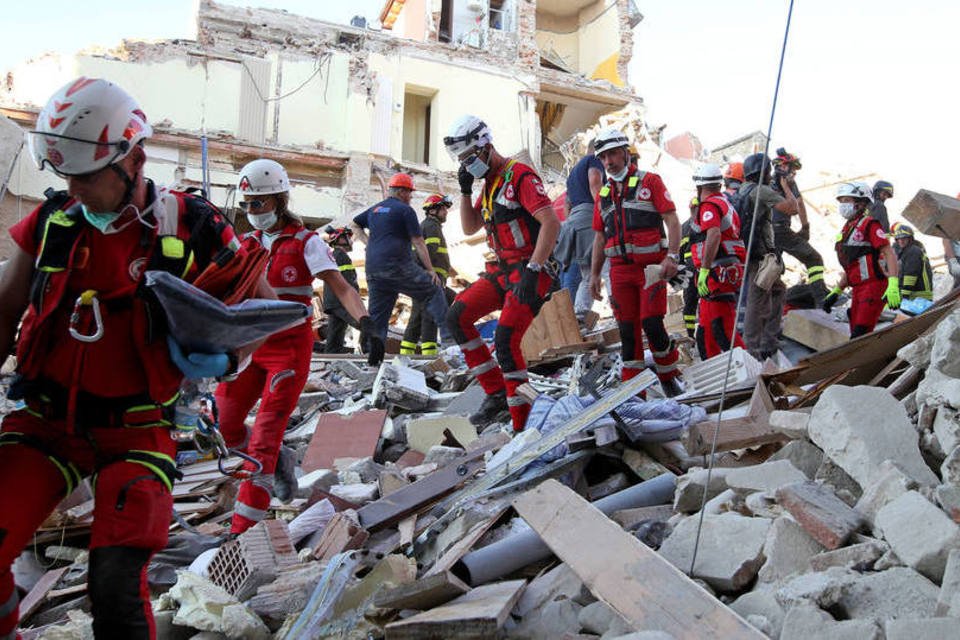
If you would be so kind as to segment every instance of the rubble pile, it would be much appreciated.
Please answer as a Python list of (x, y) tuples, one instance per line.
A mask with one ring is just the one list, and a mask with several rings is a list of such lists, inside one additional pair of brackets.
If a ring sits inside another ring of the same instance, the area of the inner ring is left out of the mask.
[[(536, 400), (525, 432), (513, 434), (508, 422), (475, 425), (467, 418), (485, 398), (457, 352), (434, 358), (400, 356), (372, 370), (356, 356), (315, 356), (310, 380), (283, 441), (296, 461), (297, 488), (288, 504), (274, 498), (268, 518), (233, 540), (227, 535), (236, 481), (218, 472), (216, 460), (182, 461), (185, 478), (175, 487), (176, 513), (168, 548), (152, 560), (150, 578), (159, 638), (407, 638), (652, 639), (703, 637), (744, 638), (958, 638), (960, 600), (960, 312), (942, 304), (931, 311), (800, 361), (759, 363), (737, 349), (728, 374), (726, 354), (686, 367), (687, 392), (675, 400), (662, 398), (652, 372), (621, 383), (615, 346), (585, 338), (579, 353), (552, 354), (535, 369), (525, 393)], [(85, 593), (87, 524), (94, 505), (83, 487), (62, 504), (15, 565), (17, 583), (28, 591), (21, 603), (23, 637), (92, 638)], [(725, 374), (725, 406), (718, 415)]]

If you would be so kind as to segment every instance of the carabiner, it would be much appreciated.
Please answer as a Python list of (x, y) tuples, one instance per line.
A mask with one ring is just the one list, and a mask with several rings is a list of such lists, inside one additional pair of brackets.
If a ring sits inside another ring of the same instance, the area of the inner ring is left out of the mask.
[(218, 459), (218, 468), (222, 474), (241, 480), (246, 480), (262, 474), (263, 464), (255, 458), (243, 452), (236, 449), (229, 449), (229, 453), (238, 457), (254, 466), (253, 470), (246, 470), (242, 466), (233, 471), (225, 470), (224, 463), (227, 457), (221, 455)]
[[(77, 297), (70, 319), (68, 330), (71, 337), (81, 342), (90, 343), (98, 341), (103, 337), (104, 331), (99, 302), (96, 290), (86, 290)], [(95, 324), (95, 331), (91, 334), (83, 334), (78, 331), (76, 327), (80, 320), (80, 312), (82, 306), (91, 306)]]

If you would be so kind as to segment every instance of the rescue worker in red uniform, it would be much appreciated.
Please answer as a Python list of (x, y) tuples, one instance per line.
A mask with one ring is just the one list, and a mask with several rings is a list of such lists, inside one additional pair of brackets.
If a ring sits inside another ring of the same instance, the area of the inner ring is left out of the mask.
[[(531, 407), (528, 400), (517, 394), (517, 388), (529, 379), (520, 345), (523, 336), (548, 294), (556, 287), (556, 276), (547, 265), (559, 232), (560, 224), (540, 177), (528, 166), (500, 155), (493, 145), (490, 128), (476, 116), (464, 115), (455, 122), (444, 141), (447, 150), (460, 167), (458, 175), (461, 191), (460, 208), (462, 229), (467, 236), (485, 228), (488, 244), (497, 257), (497, 263), (488, 263), (486, 271), (478, 280), (457, 296), (447, 315), (448, 327), (462, 350), (467, 364), (488, 395), (471, 419), (474, 424), (484, 425), (508, 407), (515, 432), (523, 429)], [(498, 365), (474, 325), (477, 319), (502, 308), (494, 339)], [(483, 179), (480, 196), (474, 202), (471, 192), (475, 179)]]
[[(229, 448), (245, 447), (247, 453), (262, 464), (261, 472), (240, 483), (230, 533), (242, 533), (264, 518), (274, 490), (274, 477), (284, 433), (307, 379), (312, 354), (313, 334), (310, 323), (306, 322), (273, 335), (254, 352), (251, 362), (234, 381), (220, 384), (215, 393), (221, 431)], [(265, 277), (279, 299), (310, 305), (313, 293), (312, 282), (315, 277), (323, 280), (324, 288), (332, 290), (361, 327), (361, 344), (367, 339), (382, 356), (383, 344), (373, 331), (372, 323), (358, 293), (341, 275), (331, 249), (316, 232), (308, 229), (289, 209), (289, 179), (283, 167), (273, 160), (259, 159), (245, 165), (239, 175), (238, 190), (243, 199), (240, 205), (254, 230), (243, 237), (244, 246), (263, 247), (271, 253)], [(290, 500), (295, 479), (277, 475), (278, 498)], [(248, 440), (244, 420), (259, 398), (260, 403), (255, 422)], [(244, 464), (251, 472), (255, 466), (249, 461)]]
[[(629, 380), (644, 369), (643, 333), (647, 337), (659, 380), (666, 396), (674, 396), (682, 392), (677, 364), (678, 353), (664, 326), (668, 281), (678, 272), (681, 229), (674, 205), (659, 174), (639, 170), (631, 158), (628, 139), (617, 128), (607, 127), (599, 133), (595, 142), (596, 153), (604, 165), (608, 177), (595, 202), (593, 226), (595, 236), (592, 256), (591, 285), (594, 299), (601, 300), (601, 272), (604, 256), (611, 258), (612, 307), (620, 330), (623, 362), (622, 379)], [(645, 266), (660, 265), (661, 275), (658, 281), (648, 286), (645, 279)]]
[[(88, 586), (97, 638), (151, 639), (155, 634), (146, 570), (152, 554), (165, 547), (172, 509), (172, 483), (178, 475), (174, 461), (176, 443), (171, 437), (174, 408), (183, 378), (217, 377), (234, 372), (244, 353), (185, 353), (167, 334), (165, 318), (142, 282), (147, 269), (160, 269), (192, 282), (211, 270), (223, 274), (244, 263), (244, 254), (229, 222), (207, 200), (166, 189), (143, 177), (146, 158), (143, 142), (153, 132), (141, 108), (123, 89), (105, 80), (81, 77), (58, 90), (39, 114), (35, 131), (29, 132), (30, 151), (39, 168), (48, 168), (67, 181), (67, 191), (53, 196), (9, 230), (16, 247), (0, 278), (0, 353), (8, 354), (22, 319), (17, 345), (17, 375), (9, 396), (23, 400), (26, 406), (4, 417), (0, 435), (0, 638), (16, 637), (18, 602), (11, 566), (35, 530), (62, 499), (85, 477), (95, 475), (95, 504), (91, 529)], [(255, 274), (244, 292), (273, 297), (260, 274)]]
[(840, 264), (844, 272), (838, 285), (826, 297), (823, 307), (828, 312), (846, 286), (852, 286), (852, 299), (848, 317), (852, 339), (873, 331), (885, 304), (894, 309), (899, 307), (901, 300), (896, 256), (879, 221), (869, 215), (869, 208), (872, 198), (869, 186), (862, 182), (849, 182), (840, 184), (837, 190), (838, 210), (847, 221), (838, 236), (835, 246)]
[(743, 280), (746, 249), (740, 237), (740, 222), (738, 214), (722, 192), (723, 176), (720, 167), (715, 164), (704, 164), (694, 172), (693, 181), (697, 189), (698, 206), (696, 215), (691, 224), (691, 244), (699, 299), (699, 321), (697, 340), (701, 352), (707, 359), (735, 346), (746, 347), (735, 327), (735, 318), (737, 299)]

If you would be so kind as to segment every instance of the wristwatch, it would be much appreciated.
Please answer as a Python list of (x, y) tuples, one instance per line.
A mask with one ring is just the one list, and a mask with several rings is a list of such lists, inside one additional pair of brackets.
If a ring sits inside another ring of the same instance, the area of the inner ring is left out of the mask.
[(544, 265), (531, 261), (527, 263), (526, 268), (534, 272), (539, 273), (542, 269)]
[(678, 264), (680, 263), (680, 257), (678, 253), (668, 253), (666, 257), (671, 259), (674, 262)]

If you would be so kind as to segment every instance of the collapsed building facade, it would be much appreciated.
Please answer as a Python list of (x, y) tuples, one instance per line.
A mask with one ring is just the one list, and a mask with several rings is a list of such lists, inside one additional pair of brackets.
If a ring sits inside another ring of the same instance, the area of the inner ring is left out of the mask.
[[(49, 55), (23, 64), (9, 72), (0, 91), (0, 113), (28, 131), (45, 99), (59, 86), (75, 76), (104, 77), (120, 84), (139, 100), (156, 130), (148, 145), (148, 175), (162, 183), (199, 187), (203, 182), (203, 148), (206, 143), (211, 201), (228, 209), (235, 203), (236, 172), (247, 162), (263, 155), (282, 162), (291, 176), (293, 206), (312, 227), (328, 220), (342, 221), (382, 198), (386, 180), (399, 169), (413, 174), (420, 195), (455, 188), (454, 163), (443, 150), (442, 133), (464, 112), (478, 113), (492, 127), (498, 149), (508, 154), (522, 153), (550, 178), (559, 179), (564, 160), (559, 148), (566, 139), (596, 123), (599, 116), (628, 107), (640, 112), (642, 101), (630, 88), (626, 70), (633, 48), (632, 28), (641, 20), (632, 0), (398, 0), (385, 3), (382, 31), (335, 24), (273, 10), (230, 7), (203, 0), (199, 3), (196, 40), (125, 41), (117, 49), (86, 51), (67, 57)], [(49, 186), (63, 188), (54, 174), (36, 171), (25, 149), (10, 172), (9, 191), (0, 205), (0, 218), (6, 227), (28, 213)], [(452, 244), (463, 240), (459, 230), (449, 225)], [(0, 257), (6, 257), (10, 245), (2, 245)]]

